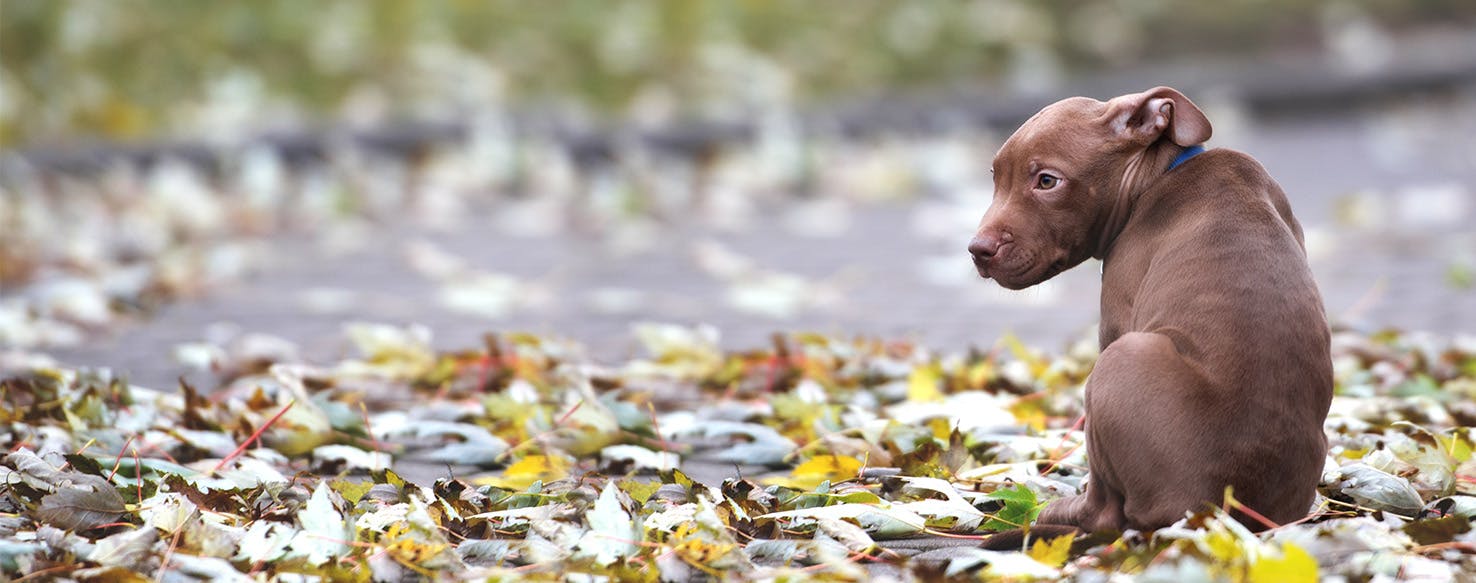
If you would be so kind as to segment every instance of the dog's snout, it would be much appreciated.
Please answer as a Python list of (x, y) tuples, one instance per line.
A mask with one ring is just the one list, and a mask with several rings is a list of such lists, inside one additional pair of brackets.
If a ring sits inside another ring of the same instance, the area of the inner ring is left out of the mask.
[(978, 258), (988, 258), (992, 257), (997, 253), (999, 245), (999, 239), (995, 237), (987, 235), (981, 235), (974, 238), (970, 243), (968, 247), (969, 253)]
[(1001, 246), (1010, 241), (1008, 234), (980, 233), (973, 238), (968, 247), (968, 251), (977, 259), (987, 260), (992, 258), (997, 255)]

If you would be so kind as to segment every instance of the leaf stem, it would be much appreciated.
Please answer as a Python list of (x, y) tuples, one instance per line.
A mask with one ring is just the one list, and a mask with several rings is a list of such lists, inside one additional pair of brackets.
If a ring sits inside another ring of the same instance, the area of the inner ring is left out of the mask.
[(241, 443), (233, 452), (221, 460), (209, 473), (213, 475), (220, 470), (230, 461), (244, 452), (253, 442), (257, 441), (267, 428), (271, 426), (283, 416), (295, 404), (296, 398), (289, 399), (287, 404), (265, 423), (261, 426), (257, 428), (249, 438)]

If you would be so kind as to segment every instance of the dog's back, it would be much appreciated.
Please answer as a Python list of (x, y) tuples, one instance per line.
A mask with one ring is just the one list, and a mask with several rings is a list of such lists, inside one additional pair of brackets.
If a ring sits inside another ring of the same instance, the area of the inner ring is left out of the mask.
[[(1332, 397), (1332, 377), (1328, 327), (1321, 299), (1306, 259), (1301, 231), (1280, 188), (1253, 158), (1232, 150), (1211, 150), (1174, 169), (1139, 199), (1133, 215), (1107, 256), (1104, 270), (1101, 339), (1104, 348), (1126, 332), (1148, 332), (1167, 336), (1186, 363), (1202, 372), (1204, 384), (1196, 393), (1216, 415), (1181, 430), (1211, 432), (1221, 445), (1217, 461), (1205, 465), (1235, 489), (1237, 498), (1275, 520), (1301, 517), (1310, 505), (1325, 456), (1325, 439), (1321, 427)], [(1291, 500), (1282, 495), (1289, 490), (1306, 493)]]

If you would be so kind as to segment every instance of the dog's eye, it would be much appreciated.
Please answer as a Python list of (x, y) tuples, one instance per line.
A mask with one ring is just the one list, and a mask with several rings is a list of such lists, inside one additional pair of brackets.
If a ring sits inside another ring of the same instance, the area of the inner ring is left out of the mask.
[(1053, 175), (1045, 173), (1042, 173), (1038, 176), (1036, 188), (1043, 190), (1049, 190), (1055, 187), (1060, 182), (1059, 178)]

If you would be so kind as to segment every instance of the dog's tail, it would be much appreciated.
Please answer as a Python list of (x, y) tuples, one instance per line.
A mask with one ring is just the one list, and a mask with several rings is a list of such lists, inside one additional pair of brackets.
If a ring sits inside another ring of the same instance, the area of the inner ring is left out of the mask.
[(1062, 536), (1070, 536), (1075, 537), (1084, 533), (1077, 527), (1064, 525), (1036, 525), (1028, 530), (1022, 529), (1014, 529), (1000, 532), (983, 540), (980, 547), (989, 550), (1010, 551), (1027, 550), (1033, 540), (1050, 540)]

